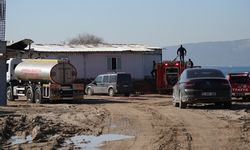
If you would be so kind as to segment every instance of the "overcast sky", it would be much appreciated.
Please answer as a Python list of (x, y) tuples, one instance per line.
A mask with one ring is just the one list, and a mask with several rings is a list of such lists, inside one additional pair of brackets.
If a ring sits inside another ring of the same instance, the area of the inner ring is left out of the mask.
[(133, 43), (148, 44), (154, 46), (159, 46), (178, 45), (182, 43), (188, 43), (208, 41), (221, 41), (243, 39), (250, 38), (250, 0), (6, 0), (7, 6), (6, 35), (6, 40), (12, 40), (16, 41), (25, 38), (33, 39), (37, 43), (60, 43), (81, 33), (88, 33), (96, 35), (103, 38), (105, 42), (114, 43)]

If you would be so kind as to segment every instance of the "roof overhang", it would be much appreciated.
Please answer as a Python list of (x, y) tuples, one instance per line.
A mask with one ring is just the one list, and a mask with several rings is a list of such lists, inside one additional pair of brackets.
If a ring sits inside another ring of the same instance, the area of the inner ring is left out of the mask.
[[(7, 45), (6, 48), (6, 57), (9, 58), (17, 56), (18, 54), (22, 54), (26, 52), (29, 52), (30, 48), (30, 47), (33, 42), (31, 39), (26, 39), (19, 41), (10, 45)], [(28, 49), (25, 48), (29, 47), (28, 48)]]

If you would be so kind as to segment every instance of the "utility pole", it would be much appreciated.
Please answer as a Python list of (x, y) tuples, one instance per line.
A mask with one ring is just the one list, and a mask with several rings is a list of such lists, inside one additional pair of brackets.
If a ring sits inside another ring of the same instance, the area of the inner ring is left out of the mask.
[(1, 67), (0, 72), (0, 105), (5, 105), (7, 104), (6, 99), (6, 42), (4, 41), (0, 41), (0, 69)]
[(0, 0), (0, 69), (1, 67), (0, 72), (0, 105), (5, 105), (7, 104), (6, 99), (6, 49), (5, 32), (5, 24), (6, 6), (6, 1), (4, 0)]
[(0, 0), (0, 40), (3, 41), (5, 40), (5, 27), (6, 13), (6, 1), (4, 0)]

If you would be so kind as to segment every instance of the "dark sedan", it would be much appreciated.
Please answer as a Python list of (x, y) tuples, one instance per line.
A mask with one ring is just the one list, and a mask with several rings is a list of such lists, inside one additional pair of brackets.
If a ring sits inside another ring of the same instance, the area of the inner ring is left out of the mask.
[(179, 80), (175, 85), (173, 88), (173, 102), (174, 106), (182, 108), (186, 108), (187, 104), (204, 103), (214, 103), (217, 105), (224, 105), (225, 108), (230, 108), (231, 106), (231, 86), (229, 82), (221, 71), (217, 69), (197, 68), (192, 68), (190, 69), (186, 69), (181, 75)]

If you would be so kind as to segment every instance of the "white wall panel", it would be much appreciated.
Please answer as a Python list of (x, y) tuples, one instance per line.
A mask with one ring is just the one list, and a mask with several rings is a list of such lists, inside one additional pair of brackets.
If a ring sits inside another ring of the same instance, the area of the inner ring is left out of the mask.
[[(57, 53), (43, 55), (46, 58), (53, 59), (57, 59), (63, 57), (67, 57), (69, 58), (71, 63), (77, 68), (78, 74), (78, 78), (83, 79), (94, 78), (99, 74), (107, 73), (112, 72), (126, 72), (131, 74), (133, 79), (144, 79), (144, 76), (149, 75), (152, 70), (152, 62), (154, 59), (157, 63), (161, 61), (161, 55), (154, 54), (146, 55), (143, 53), (131, 53), (123, 52), (125, 53), (120, 52), (116, 53), (108, 52), (102, 53)], [(112, 70), (108, 70), (107, 61), (108, 57), (120, 57), (121, 59), (121, 69), (113, 71)]]

